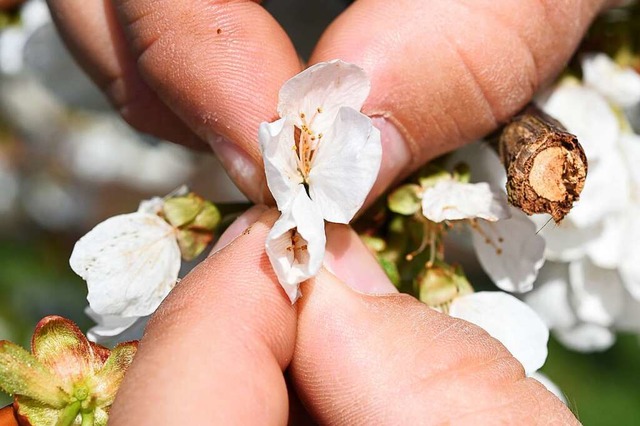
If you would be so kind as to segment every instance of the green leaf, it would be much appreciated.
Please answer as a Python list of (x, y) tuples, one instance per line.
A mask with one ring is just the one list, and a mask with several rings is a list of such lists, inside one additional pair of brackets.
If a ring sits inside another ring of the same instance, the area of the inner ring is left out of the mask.
[(421, 206), (421, 197), (420, 197), (422, 190), (419, 185), (412, 184), (408, 184), (399, 187), (388, 196), (388, 205), (391, 211), (405, 215), (412, 215), (420, 210)]
[(12, 395), (23, 395), (38, 401), (43, 404), (55, 408), (60, 408), (65, 406), (70, 396), (63, 389), (63, 382), (53, 372), (27, 351), (19, 346), (7, 341), (0, 341), (0, 388)]

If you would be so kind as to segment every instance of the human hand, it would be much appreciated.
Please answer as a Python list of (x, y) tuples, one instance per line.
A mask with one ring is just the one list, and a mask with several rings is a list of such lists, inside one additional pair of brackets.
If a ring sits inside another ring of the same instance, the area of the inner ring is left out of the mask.
[[(336, 275), (325, 269), (302, 287), (303, 298), (293, 307), (276, 279), (264, 251), (264, 240), (278, 213), (255, 207), (230, 227), (220, 241), (225, 247), (208, 258), (180, 283), (154, 315), (141, 342), (134, 362), (128, 371), (110, 415), (111, 424), (273, 424), (298, 423), (305, 415), (322, 424), (578, 424), (567, 407), (535, 380), (526, 378), (522, 367), (499, 342), (474, 325), (434, 311), (409, 296), (397, 294), (357, 235), (345, 225), (328, 225), (329, 243), (326, 262)], [(258, 220), (243, 233), (245, 225)]]
[[(391, 182), (411, 172), (431, 158), (486, 134), (521, 108), (541, 85), (553, 78), (566, 63), (595, 14), (609, 3), (605, 0), (552, 0), (410, 1), (360, 0), (347, 9), (324, 33), (309, 63), (338, 58), (363, 66), (372, 80), (372, 92), (362, 111), (374, 117), (382, 131), (383, 165), (370, 199), (380, 194)], [(48, 0), (59, 29), (77, 58), (127, 120), (140, 130), (193, 147), (211, 146), (242, 190), (254, 201), (268, 200), (256, 134), (259, 123), (276, 118), (277, 93), (282, 83), (302, 69), (290, 40), (272, 17), (255, 1), (182, 0), (178, 1), (130, 0)]]

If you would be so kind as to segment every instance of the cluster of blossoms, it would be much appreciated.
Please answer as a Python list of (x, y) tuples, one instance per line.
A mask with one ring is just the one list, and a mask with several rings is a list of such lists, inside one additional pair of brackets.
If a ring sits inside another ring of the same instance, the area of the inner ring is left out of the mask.
[[(632, 114), (640, 105), (640, 74), (625, 63), (622, 55), (617, 62), (602, 53), (584, 56), (582, 63), (582, 80), (572, 77), (563, 78), (540, 102), (545, 111), (561, 121), (570, 132), (578, 136), (589, 161), (589, 174), (579, 201), (563, 221), (555, 226), (545, 226), (541, 232), (546, 241), (545, 257), (548, 261), (542, 270), (534, 291), (525, 299), (542, 317), (560, 342), (572, 349), (582, 351), (604, 350), (614, 344), (616, 331), (640, 333), (640, 176), (637, 165), (640, 160), (640, 137), (631, 125)], [(533, 218), (541, 228), (548, 219), (544, 217)]]

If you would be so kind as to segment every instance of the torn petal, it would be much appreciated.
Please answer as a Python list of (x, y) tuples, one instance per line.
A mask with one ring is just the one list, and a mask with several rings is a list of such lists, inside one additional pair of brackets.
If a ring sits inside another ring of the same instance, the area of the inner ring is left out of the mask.
[(93, 310), (101, 315), (112, 315), (136, 317), (145, 316), (153, 313), (175, 284), (181, 263), (180, 252), (174, 229), (160, 217), (143, 213), (131, 213), (110, 218), (98, 225), (76, 243), (70, 259), (71, 268), (86, 281), (89, 289), (88, 300)]
[(283, 212), (272, 228), (266, 240), (266, 251), (280, 283), (293, 303), (298, 297), (298, 284), (316, 275), (321, 266), (324, 255), (326, 240), (324, 229), (324, 221), (319, 210), (308, 197), (303, 186), (299, 185), (298, 191), (292, 203), (290, 210)]
[(479, 261), (484, 270), (498, 287), (508, 292), (526, 292), (532, 289), (538, 272), (544, 263), (544, 250), (545, 246), (543, 238), (536, 234), (536, 227), (527, 216), (516, 208), (511, 208), (511, 218), (495, 222), (477, 221), (476, 228), (472, 233), (472, 240)]
[(382, 153), (379, 130), (373, 126), (370, 118), (351, 108), (341, 108), (333, 124), (319, 145), (309, 177), (310, 197), (319, 207), (326, 221), (347, 224), (362, 206), (376, 179), (380, 168)]
[(481, 327), (493, 337), (500, 341), (523, 366), (528, 376), (539, 369), (545, 362), (547, 355), (547, 346), (549, 331), (537, 314), (527, 305), (511, 295), (501, 292), (480, 292), (463, 296), (454, 300), (449, 311), (451, 316), (468, 321)]
[(313, 119), (313, 127), (318, 132), (322, 132), (330, 126), (333, 122), (341, 107), (350, 107), (359, 112), (370, 91), (370, 83), (366, 73), (358, 66), (338, 60), (324, 62), (313, 65), (284, 83), (279, 93), (278, 114), (282, 117), (289, 117), (296, 118), (298, 127), (302, 124), (300, 120), (300, 113), (304, 114), (307, 121)]
[(488, 183), (478, 183), (474, 184), (462, 183), (451, 179), (439, 181), (436, 185), (425, 190), (422, 197), (422, 210), (425, 217), (434, 222), (440, 222), (448, 220), (456, 220), (480, 218), (493, 222), (510, 216), (506, 200), (502, 192), (492, 191)]

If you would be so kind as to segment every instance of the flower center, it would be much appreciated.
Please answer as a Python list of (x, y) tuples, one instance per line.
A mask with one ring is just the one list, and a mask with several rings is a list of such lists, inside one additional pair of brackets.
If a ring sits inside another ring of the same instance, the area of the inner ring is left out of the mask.
[(291, 231), (291, 245), (286, 248), (287, 252), (289, 252), (292, 256), (292, 264), (298, 263), (299, 264), (303, 264), (308, 261), (309, 255), (307, 249), (307, 241), (303, 239), (297, 231)]
[(308, 181), (314, 157), (319, 145), (319, 143), (324, 134), (320, 133), (316, 134), (313, 128), (313, 123), (316, 117), (324, 111), (319, 105), (311, 118), (307, 122), (307, 117), (305, 113), (300, 113), (301, 125), (296, 127), (294, 139), (296, 143), (294, 150), (297, 156), (297, 167), (305, 185), (305, 188), (307, 188), (309, 181)]

